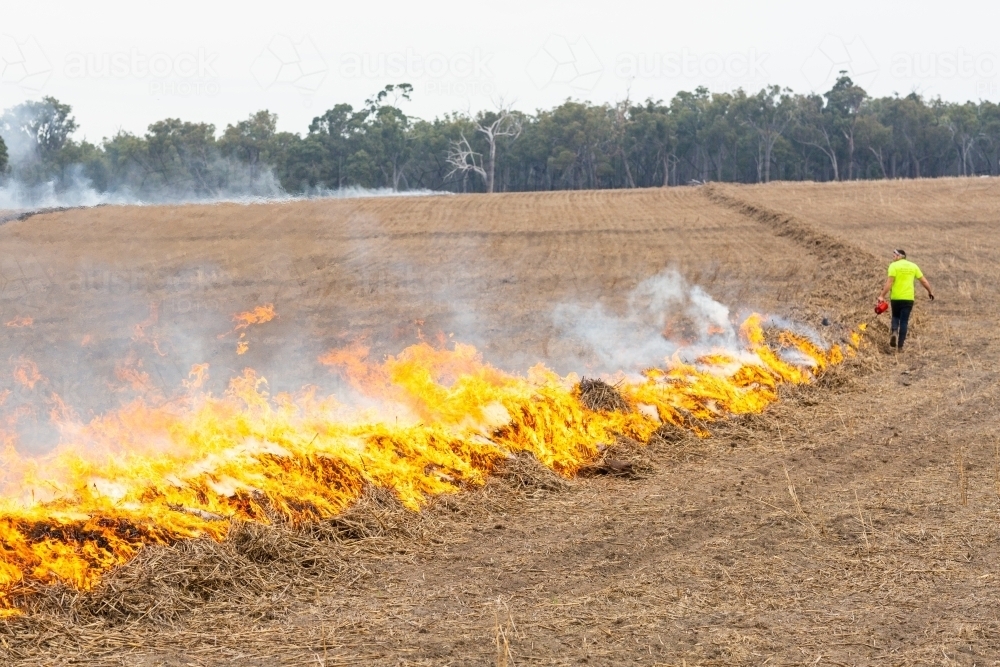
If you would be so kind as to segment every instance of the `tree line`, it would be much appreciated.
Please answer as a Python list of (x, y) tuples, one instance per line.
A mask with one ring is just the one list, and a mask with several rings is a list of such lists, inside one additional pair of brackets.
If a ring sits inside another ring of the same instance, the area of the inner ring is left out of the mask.
[(1000, 175), (1000, 106), (988, 101), (957, 103), (911, 95), (873, 98), (844, 72), (824, 94), (801, 94), (773, 85), (757, 91), (711, 92), (705, 88), (678, 93), (668, 102), (653, 100), (600, 105), (570, 99), (552, 109), (524, 113), (501, 103), (475, 114), (447, 114), (429, 121), (412, 116), (404, 110), (414, 91), (408, 83), (388, 85), (357, 108), (343, 102), (315, 118), (303, 133), (278, 132), (277, 115), (264, 109), (219, 131), (214, 125), (168, 118), (151, 124), (143, 135), (123, 131), (96, 144), (72, 139), (77, 127), (70, 106), (50, 97), (8, 108), (0, 118), (0, 172), (28, 186), (48, 183), (57, 189), (82, 180), (100, 192), (125, 192), (148, 197), (179, 192), (208, 197), (224, 193), (317, 193), (351, 187), (477, 192), (670, 186), (709, 181), (756, 183), (778, 180), (820, 181), (986, 175)]

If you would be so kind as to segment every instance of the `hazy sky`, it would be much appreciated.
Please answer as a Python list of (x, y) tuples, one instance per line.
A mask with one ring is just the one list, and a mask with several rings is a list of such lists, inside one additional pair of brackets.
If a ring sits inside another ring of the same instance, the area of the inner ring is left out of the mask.
[(0, 109), (48, 94), (72, 105), (83, 135), (93, 141), (122, 129), (141, 133), (151, 122), (168, 117), (213, 122), (219, 129), (263, 107), (279, 114), (279, 129), (302, 132), (314, 116), (342, 101), (356, 106), (387, 83), (409, 82), (416, 88), (407, 112), (424, 117), (488, 107), (501, 96), (523, 110), (552, 107), (568, 97), (599, 102), (652, 97), (667, 100), (677, 91), (704, 85), (714, 91), (776, 83), (801, 91), (825, 91), (842, 68), (874, 95), (917, 92), (956, 101), (987, 99), (1000, 102), (1000, 5), (994, 2), (797, 1), (557, 2), (511, 0), (505, 3), (435, 2), (309, 2), (298, 0), (265, 3), (159, 2), (6, 2), (0, 3)]

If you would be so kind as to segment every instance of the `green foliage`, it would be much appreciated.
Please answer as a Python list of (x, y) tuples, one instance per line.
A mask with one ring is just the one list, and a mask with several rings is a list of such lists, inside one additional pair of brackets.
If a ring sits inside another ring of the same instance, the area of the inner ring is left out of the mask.
[(71, 114), (71, 107), (61, 103), (53, 97), (45, 97), (40, 101), (28, 101), (6, 110), (0, 117), (0, 133), (8, 149), (8, 160), (13, 168), (15, 177), (29, 184), (40, 183), (58, 176), (66, 165), (62, 151), (67, 148), (72, 150), (73, 146), (70, 136), (78, 127)]
[[(403, 108), (414, 92), (408, 83), (387, 85), (357, 108), (342, 102), (314, 118), (304, 134), (277, 131), (278, 116), (265, 109), (227, 126), (218, 138), (214, 125), (167, 119), (152, 124), (142, 136), (121, 132), (97, 145), (71, 139), (77, 127), (69, 106), (49, 97), (15, 106), (0, 117), (0, 172), (9, 161), (12, 174), (30, 184), (85, 179), (95, 188), (152, 197), (174, 193), (205, 197), (227, 192), (250, 194), (284, 191), (310, 193), (347, 187), (484, 191), (491, 181), (495, 191), (646, 187), (709, 181), (764, 182), (773, 179), (838, 180), (1000, 174), (1000, 106), (991, 102), (955, 104), (914, 94), (873, 99), (843, 71), (826, 94), (799, 94), (773, 85), (754, 92), (711, 93), (707, 88), (679, 92), (668, 103), (658, 100), (597, 105), (572, 99), (532, 114), (512, 112), (518, 131), (489, 140), (484, 130), (501, 119), (499, 111), (447, 115), (431, 120), (413, 118)], [(450, 158), (457, 144), (490, 170), (456, 169)]]
[(265, 110), (250, 115), (248, 119), (239, 122), (234, 125), (228, 125), (219, 143), (220, 149), (225, 153), (249, 165), (253, 176), (257, 176), (261, 164), (270, 164), (273, 160), (272, 154), (275, 150), (275, 142), (277, 119), (277, 115)]
[(0, 135), (0, 176), (6, 173), (8, 165), (8, 153), (6, 145), (3, 139)]
[(40, 160), (50, 159), (54, 155), (66, 144), (71, 134), (78, 128), (74, 118), (70, 116), (71, 108), (52, 97), (46, 96), (40, 102), (28, 101), (5, 111), (0, 118), (0, 129), (9, 138), (19, 138), (23, 142), (29, 143)]

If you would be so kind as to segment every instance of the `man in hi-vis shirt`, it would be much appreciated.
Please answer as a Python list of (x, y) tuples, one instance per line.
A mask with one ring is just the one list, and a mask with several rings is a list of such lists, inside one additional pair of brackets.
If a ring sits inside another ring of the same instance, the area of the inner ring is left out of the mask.
[(883, 302), (888, 293), (891, 307), (891, 326), (889, 346), (901, 351), (903, 347), (907, 333), (909, 317), (913, 307), (915, 294), (914, 281), (918, 280), (926, 290), (931, 301), (935, 299), (931, 286), (915, 263), (907, 260), (905, 251), (896, 248), (893, 252), (893, 260), (888, 269), (888, 276), (876, 302)]

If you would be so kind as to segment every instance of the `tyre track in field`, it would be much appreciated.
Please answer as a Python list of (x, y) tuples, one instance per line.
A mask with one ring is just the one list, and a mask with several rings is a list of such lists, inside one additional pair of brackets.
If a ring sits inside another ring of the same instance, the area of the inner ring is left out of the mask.
[(0, 225), (10, 222), (21, 221), (25, 220), (34, 216), (49, 213), (60, 212), (69, 210), (73, 208), (82, 208), (80, 207), (49, 207), (45, 208), (23, 210), (6, 210), (0, 211)]
[(819, 264), (824, 279), (813, 282), (807, 292), (807, 301), (811, 306), (825, 308), (836, 305), (839, 312), (855, 321), (868, 315), (867, 309), (861, 304), (867, 304), (878, 285), (875, 279), (884, 269), (878, 258), (868, 251), (789, 214), (747, 201), (739, 196), (739, 186), (726, 186), (710, 184), (702, 187), (703, 194), (709, 201), (741, 215), (757, 223), (769, 233), (793, 242)]
[[(783, 664), (939, 663), (941, 654), (965, 664), (998, 655), (998, 624), (985, 600), (1000, 598), (993, 570), (998, 557), (992, 442), (985, 437), (997, 422), (991, 353), (966, 364), (956, 354), (971, 334), (957, 325), (944, 336), (927, 336), (918, 326), (913, 358), (865, 353), (871, 371), (791, 396), (744, 430), (717, 434), (716, 446), (689, 460), (668, 460), (650, 480), (595, 478), (560, 492), (502, 489), (447, 500), (425, 524), (407, 524), (420, 538), (379, 537), (384, 552), (347, 552), (361, 577), (321, 583), (310, 570), (291, 591), (236, 603), (224, 590), (170, 627), (145, 622), (85, 625), (69, 614), (37, 620), (0, 649), (60, 660), (112, 665), (257, 664), (489, 664), (495, 660), (494, 642), (509, 619), (512, 656), (520, 663), (759, 665), (765, 654)], [(850, 218), (826, 205), (795, 209), (810, 193), (774, 202), (774, 187), (710, 186), (659, 191), (464, 198), (436, 208), (417, 201), (183, 211), (144, 210), (138, 225), (121, 210), (81, 213), (48, 231), (33, 229), (26, 242), (5, 231), (13, 255), (39, 247), (39, 267), (56, 268), (83, 254), (97, 255), (126, 229), (140, 238), (123, 264), (171, 274), (191, 262), (218, 262), (228, 277), (210, 289), (223, 304), (240, 304), (267, 290), (287, 290), (283, 322), (308, 322), (321, 332), (342, 325), (337, 312), (363, 313), (368, 320), (407, 319), (412, 301), (434, 306), (430, 287), (458, 272), (455, 301), (491, 316), (489, 337), (531, 354), (538, 311), (558, 298), (608, 296), (674, 261), (698, 284), (722, 292), (714, 271), (780, 296), (771, 301), (778, 309), (790, 302), (846, 318), (868, 309), (884, 267), (840, 221)], [(99, 301), (64, 290), (60, 307), (107, 315)], [(954, 455), (961, 446), (970, 481), (968, 506), (960, 503)], [(358, 220), (385, 232), (371, 247), (343, 235), (360, 233)], [(281, 255), (261, 277), (261, 247)], [(882, 218), (862, 210), (853, 219), (877, 229)], [(39, 316), (36, 330), (59, 336), (61, 328)], [(99, 228), (83, 243), (66, 231)], [(507, 230), (508, 241), (468, 235)], [(394, 272), (394, 261), (412, 262), (412, 273)], [(887, 238), (870, 241), (870, 248), (891, 247)], [(205, 218), (211, 221), (216, 234), (204, 237)], [(611, 237), (614, 223), (628, 234)]]

